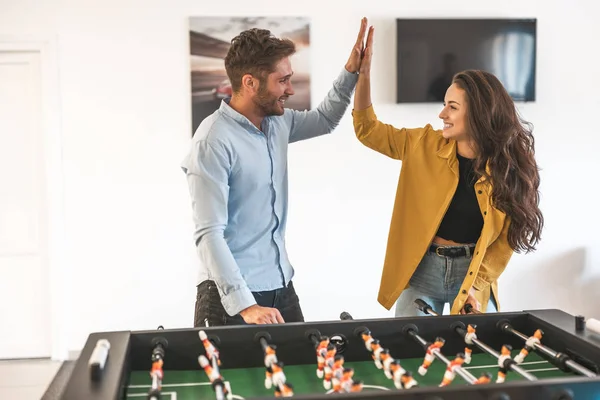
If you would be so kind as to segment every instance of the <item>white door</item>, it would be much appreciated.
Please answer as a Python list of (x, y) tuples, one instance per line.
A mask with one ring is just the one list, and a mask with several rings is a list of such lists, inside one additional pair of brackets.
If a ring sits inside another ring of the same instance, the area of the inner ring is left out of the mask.
[(42, 124), (41, 57), (39, 52), (0, 52), (0, 355), (0, 359), (15, 358), (50, 357), (52, 342), (50, 291), (47, 256), (47, 203), (45, 197), (46, 187)]

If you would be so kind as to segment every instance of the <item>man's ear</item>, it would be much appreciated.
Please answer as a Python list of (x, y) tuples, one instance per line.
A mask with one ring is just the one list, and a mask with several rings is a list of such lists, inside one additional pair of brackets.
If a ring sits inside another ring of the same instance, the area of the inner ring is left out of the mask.
[(254, 92), (259, 89), (258, 88), (258, 80), (255, 78), (250, 74), (244, 74), (242, 78), (242, 87), (249, 91)]

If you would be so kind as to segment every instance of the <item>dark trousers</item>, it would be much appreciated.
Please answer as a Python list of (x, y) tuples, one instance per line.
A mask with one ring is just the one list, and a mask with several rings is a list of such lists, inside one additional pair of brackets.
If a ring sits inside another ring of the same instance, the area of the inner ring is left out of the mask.
[[(233, 316), (229, 316), (225, 310), (221, 302), (219, 293), (214, 281), (208, 280), (201, 283), (197, 286), (197, 297), (195, 306), (194, 327), (205, 327), (208, 320), (208, 326), (233, 325), (244, 325), (246, 324), (240, 314)], [(286, 287), (270, 291), (253, 292), (252, 293), (258, 305), (264, 307), (277, 308), (281, 314), (284, 322), (304, 322), (303, 314), (300, 306), (298, 297), (293, 286), (292, 281)]]

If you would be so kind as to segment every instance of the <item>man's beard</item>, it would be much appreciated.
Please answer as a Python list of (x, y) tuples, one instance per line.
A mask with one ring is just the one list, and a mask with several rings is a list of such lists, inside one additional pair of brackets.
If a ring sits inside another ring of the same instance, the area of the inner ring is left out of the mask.
[(263, 86), (261, 82), (260, 88), (257, 94), (253, 100), (255, 104), (265, 117), (275, 115), (283, 115), (284, 111), (282, 105), (278, 102), (279, 98), (272, 95), (266, 90), (266, 81)]

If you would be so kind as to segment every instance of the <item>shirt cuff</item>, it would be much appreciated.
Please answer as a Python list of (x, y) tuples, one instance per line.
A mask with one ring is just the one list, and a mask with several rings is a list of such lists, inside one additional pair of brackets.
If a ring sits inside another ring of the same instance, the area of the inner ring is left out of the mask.
[(341, 72), (339, 75), (336, 83), (344, 89), (349, 91), (353, 91), (355, 87), (358, 80), (358, 74), (347, 71), (345, 67), (343, 67)]
[(229, 316), (233, 316), (238, 314), (241, 311), (257, 303), (251, 291), (246, 287), (244, 287), (239, 289), (232, 291), (226, 295), (223, 295), (221, 298), (222, 305)]
[(375, 120), (377, 119), (376, 114), (375, 114), (373, 105), (372, 104), (367, 107), (367, 108), (359, 110), (353, 109), (352, 112), (352, 116), (357, 119), (368, 120)]

